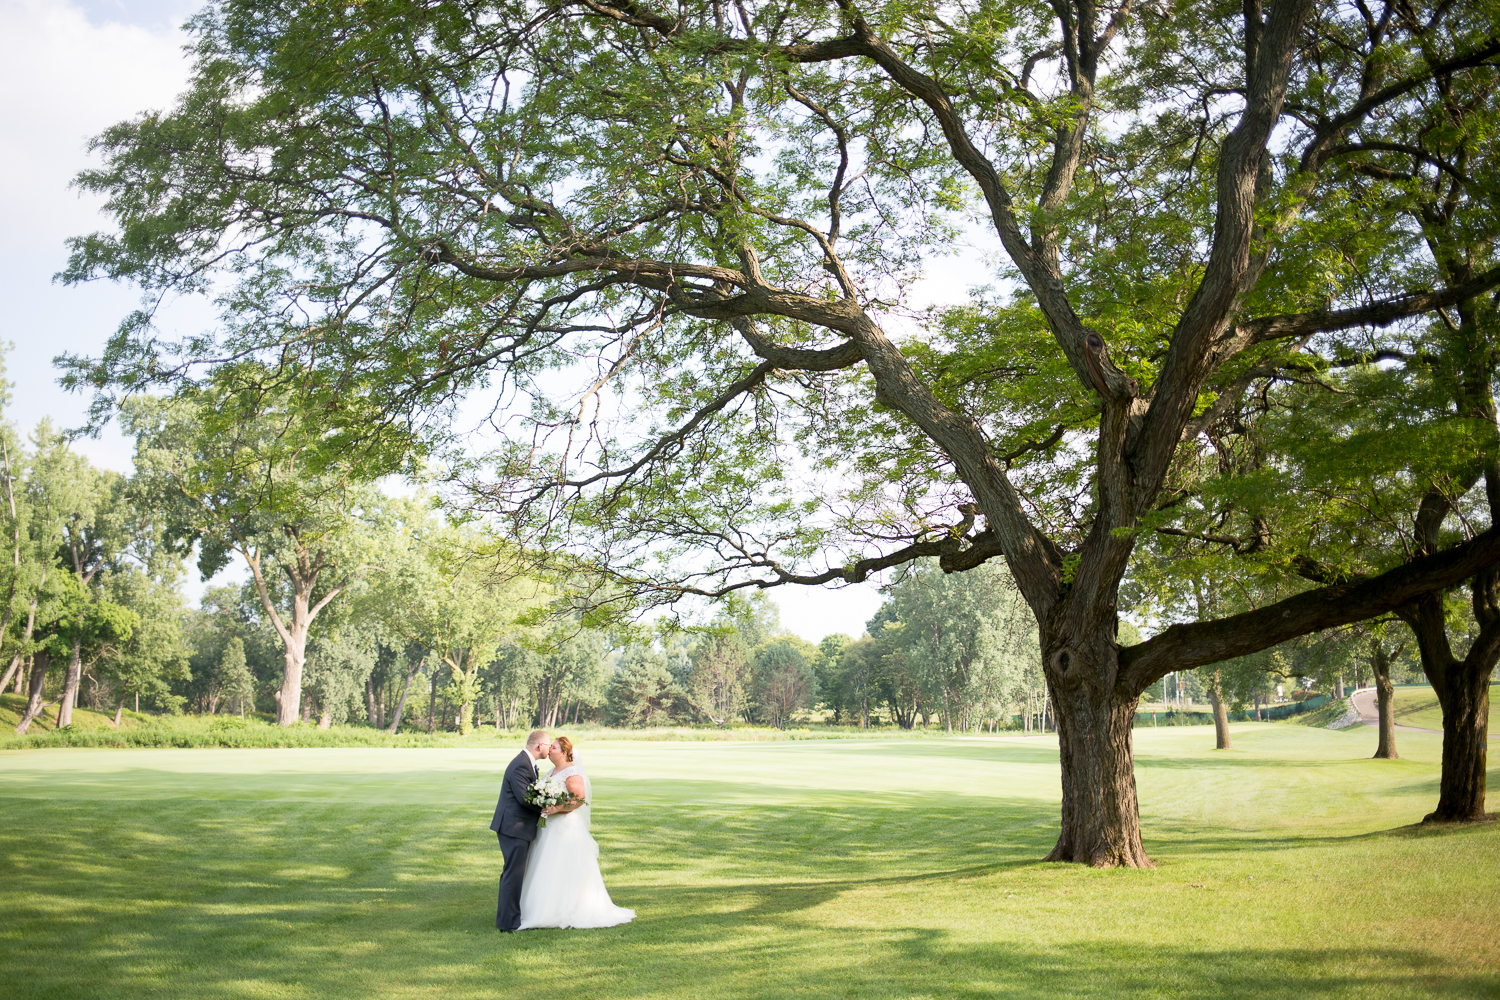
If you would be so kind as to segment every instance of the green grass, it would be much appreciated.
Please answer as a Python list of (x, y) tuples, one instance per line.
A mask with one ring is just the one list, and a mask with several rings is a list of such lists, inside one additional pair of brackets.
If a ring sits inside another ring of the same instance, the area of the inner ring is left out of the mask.
[[(1442, 713), (1436, 694), (1429, 686), (1396, 688), (1394, 692), (1395, 721), (1398, 725), (1442, 731)], [(1492, 684), (1490, 688), (1490, 697), (1488, 731), (1492, 734), (1500, 732), (1500, 685)]]
[(615, 902), (639, 909), (635, 923), (605, 930), (497, 935), (492, 922), (500, 855), (487, 826), (505, 753), (499, 749), (55, 750), (0, 752), (0, 981), (8, 998), (538, 998), (1101, 998), (1192, 997), (1317, 998), (1494, 997), (1500, 988), (1494, 909), (1500, 890), (1500, 824), (1429, 830), (1412, 827), (1436, 800), (1438, 736), (1404, 734), (1401, 761), (1371, 761), (1374, 733), (1236, 723), (1233, 752), (1213, 752), (1211, 728), (1135, 731), (1144, 828), (1156, 871), (1104, 871), (1038, 862), (1054, 838), (1058, 784), (1055, 741), (1045, 738), (736, 742), (580, 742), (596, 788), (595, 831)]

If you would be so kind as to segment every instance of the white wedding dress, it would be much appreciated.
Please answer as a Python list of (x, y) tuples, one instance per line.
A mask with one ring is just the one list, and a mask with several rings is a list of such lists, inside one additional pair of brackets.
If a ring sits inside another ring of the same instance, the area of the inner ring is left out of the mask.
[(521, 921), (519, 928), (597, 928), (617, 925), (633, 919), (636, 911), (614, 905), (604, 884), (598, 862), (599, 848), (590, 831), (592, 791), (588, 776), (576, 762), (548, 775), (563, 780), (575, 774), (584, 778), (585, 804), (570, 812), (549, 817), (545, 826), (540, 828), (528, 857), (520, 901)]

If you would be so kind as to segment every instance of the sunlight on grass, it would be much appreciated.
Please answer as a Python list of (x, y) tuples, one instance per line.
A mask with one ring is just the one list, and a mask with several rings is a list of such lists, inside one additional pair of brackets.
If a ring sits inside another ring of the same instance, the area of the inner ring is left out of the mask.
[[(1442, 713), (1436, 694), (1429, 686), (1397, 688), (1394, 693), (1394, 714), (1398, 725), (1442, 731)], [(1491, 684), (1490, 693), (1488, 732), (1493, 735), (1500, 731), (1500, 685)]]
[(1234, 726), (1235, 751), (1214, 752), (1208, 727), (1136, 732), (1143, 823), (1156, 871), (1101, 871), (1039, 862), (1054, 838), (1059, 775), (1051, 738), (730, 742), (585, 742), (580, 749), (595, 781), (601, 861), (616, 902), (639, 910), (635, 923), (599, 931), (493, 932), (494, 891), (501, 860), (487, 825), (505, 752), (498, 749), (63, 750), (0, 752), (0, 797), (9, 821), (0, 837), (6, 880), (0, 884), (0, 973), (9, 997), (506, 997), (1366, 997), (1495, 996), (1500, 976), (1493, 912), (1500, 876), (1500, 828), (1494, 825), (1429, 831), (1412, 827), (1435, 801), (1439, 738), (1403, 733), (1402, 761), (1371, 761), (1374, 733), (1249, 723)]

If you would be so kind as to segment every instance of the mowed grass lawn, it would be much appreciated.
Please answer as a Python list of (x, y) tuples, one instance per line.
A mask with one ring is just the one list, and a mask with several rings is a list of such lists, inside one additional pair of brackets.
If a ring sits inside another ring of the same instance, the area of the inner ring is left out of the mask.
[[(1429, 686), (1397, 688), (1394, 692), (1395, 721), (1398, 725), (1442, 731), (1442, 711), (1435, 692)], [(1500, 731), (1500, 685), (1492, 684), (1490, 690), (1488, 731), (1492, 736)], [(1397, 751), (1402, 751), (1398, 736)]]
[(1044, 738), (873, 740), (766, 743), (592, 743), (579, 748), (594, 779), (603, 869), (616, 901), (640, 911), (635, 923), (605, 930), (496, 933), (492, 927), (500, 854), (487, 827), (504, 756), (491, 750), (43, 750), (0, 753), (0, 990), (7, 998), (598, 998), (1461, 997), (1500, 996), (1500, 824), (1423, 831), (1413, 826), (1435, 802), (1439, 737), (1402, 733), (1400, 761), (1370, 761), (1375, 733), (1250, 723), (1234, 726), (1235, 750), (1215, 753), (1209, 726), (1137, 731), (1138, 774), (1152, 871), (1104, 871), (1039, 862), (1054, 838), (1058, 784), (1055, 741)]

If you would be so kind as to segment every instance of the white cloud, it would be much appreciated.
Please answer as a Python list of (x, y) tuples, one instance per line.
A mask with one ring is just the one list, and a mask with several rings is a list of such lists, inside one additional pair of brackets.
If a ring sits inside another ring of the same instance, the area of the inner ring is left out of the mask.
[[(174, 27), (192, 7), (165, 3), (149, 4), (144, 24), (123, 23), (132, 13), (125, 4), (90, 4), (88, 12), (76, 5), (42, 0), (0, 0), (0, 111), (0, 190), (5, 194), (0, 219), (0, 294), (6, 306), (0, 317), (0, 339), (16, 344), (7, 359), (8, 377), (16, 383), (15, 405), (8, 417), (26, 429), (45, 416), (66, 427), (82, 422), (88, 400), (61, 392), (50, 360), (63, 351), (96, 355), (123, 315), (137, 304), (133, 291), (107, 285), (65, 289), (50, 280), (66, 261), (65, 238), (109, 226), (95, 197), (81, 197), (68, 186), (77, 172), (91, 164), (86, 142), (107, 126), (148, 109), (168, 107), (187, 82), (189, 63), (181, 48), (186, 37)], [(80, 442), (79, 449), (96, 463), (115, 469), (129, 469), (129, 444), (112, 431), (99, 441)]]

